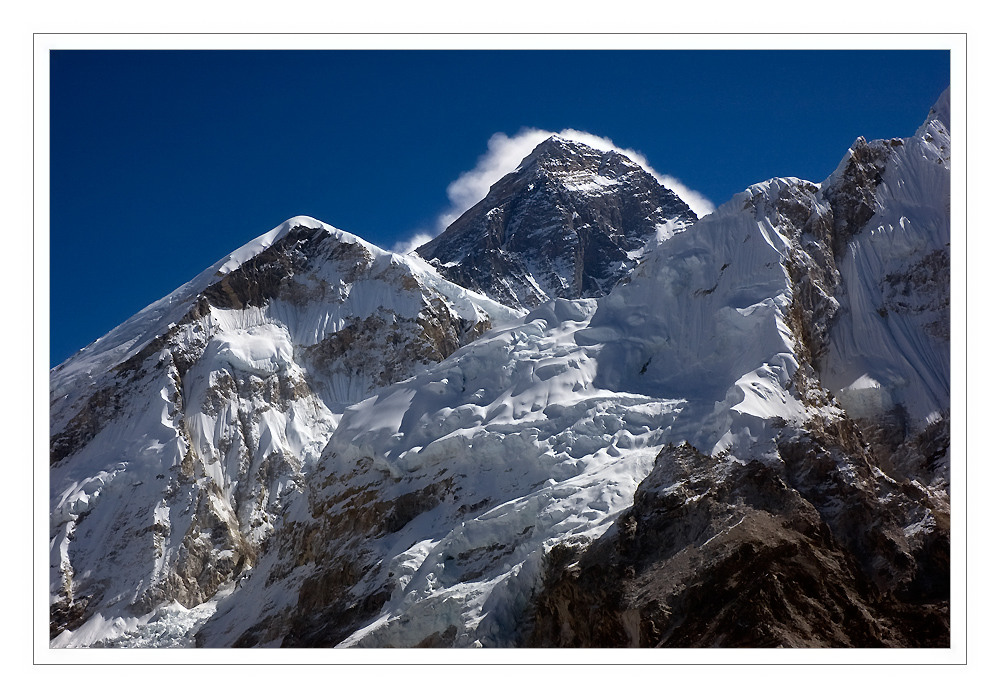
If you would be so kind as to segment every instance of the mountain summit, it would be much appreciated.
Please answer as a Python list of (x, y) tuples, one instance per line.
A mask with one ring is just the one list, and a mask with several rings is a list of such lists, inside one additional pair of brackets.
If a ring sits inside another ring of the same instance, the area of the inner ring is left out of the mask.
[(617, 150), (603, 151), (555, 135), (540, 143), (514, 170), (494, 184), (485, 198), (452, 223), (441, 235), (417, 249), (418, 254), (431, 262), (447, 279), (515, 308), (531, 309), (552, 298), (583, 298), (604, 296), (633, 269), (645, 249), (691, 225), (698, 218), (678, 196), (658, 182), (655, 177)]

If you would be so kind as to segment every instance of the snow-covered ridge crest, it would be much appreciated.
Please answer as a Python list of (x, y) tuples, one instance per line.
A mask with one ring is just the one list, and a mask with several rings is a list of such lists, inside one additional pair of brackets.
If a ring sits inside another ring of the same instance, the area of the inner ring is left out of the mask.
[(479, 298), (442, 278), (424, 262), (409, 255), (399, 255), (383, 250), (359, 237), (309, 216), (300, 215), (292, 217), (265, 233), (255, 238), (216, 262), (192, 279), (161, 299), (149, 305), (103, 336), (67, 359), (50, 373), (50, 391), (54, 400), (62, 400), (77, 387), (84, 385), (103, 373), (135, 356), (145, 346), (183, 319), (192, 309), (200, 295), (219, 280), (280, 242), (293, 230), (304, 229), (319, 231), (344, 244), (360, 246), (377, 258), (403, 265), (435, 289), (446, 289), (460, 301), (466, 315), (472, 312), (472, 304), (481, 304), (500, 314), (510, 314), (488, 298)]
[(50, 391), (55, 398), (68, 393), (77, 382), (89, 380), (91, 376), (97, 376), (134, 355), (166, 328), (182, 319), (200, 294), (219, 277), (231, 272), (284, 237), (296, 226), (325, 227), (322, 223), (308, 216), (297, 216), (287, 220), (211, 265), (193, 279), (179, 287), (163, 298), (147, 306), (106, 334), (64, 361), (50, 373)]
[(930, 126), (933, 121), (939, 122), (941, 127), (950, 133), (951, 126), (950, 119), (951, 114), (950, 103), (950, 87), (948, 87), (942, 93), (929, 112), (928, 116), (923, 125), (917, 130), (916, 135), (921, 136), (927, 133)]
[(209, 269), (214, 271), (216, 275), (222, 275), (233, 271), (253, 257), (261, 253), (286, 235), (294, 228), (298, 227), (311, 228), (323, 228), (333, 233), (340, 232), (309, 216), (300, 215), (290, 218), (266, 233), (250, 241), (214, 264)]

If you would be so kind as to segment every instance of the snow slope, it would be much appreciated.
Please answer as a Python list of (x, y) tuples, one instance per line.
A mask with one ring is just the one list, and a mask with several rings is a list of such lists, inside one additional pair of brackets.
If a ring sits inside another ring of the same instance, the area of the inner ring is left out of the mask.
[(829, 356), (822, 365), (822, 383), (835, 393), (852, 416), (872, 418), (899, 404), (905, 409), (908, 422), (918, 429), (949, 411), (950, 360), (949, 304), (950, 292), (950, 137), (948, 129), (948, 94), (946, 90), (915, 137), (872, 143), (858, 142), (823, 187), (834, 188), (837, 177), (850, 168), (858, 150), (877, 150), (882, 172), (874, 193), (874, 214), (849, 242), (840, 267), (843, 289), (839, 297), (843, 312), (832, 328)]

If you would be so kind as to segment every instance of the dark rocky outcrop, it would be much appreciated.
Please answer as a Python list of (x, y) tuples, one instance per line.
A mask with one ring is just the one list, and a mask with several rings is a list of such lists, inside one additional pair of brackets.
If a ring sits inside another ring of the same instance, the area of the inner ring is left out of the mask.
[(865, 223), (870, 220), (877, 210), (876, 190), (882, 179), (893, 145), (883, 140), (868, 141), (860, 136), (855, 142), (833, 179), (833, 185), (824, 191), (824, 197), (830, 204), (835, 222), (832, 248), (837, 256), (842, 255), (850, 238), (859, 233)]
[[(537, 597), (526, 643), (538, 647), (948, 647), (949, 542), (947, 505), (911, 483), (898, 483), (880, 475), (835, 436), (804, 436), (788, 439), (779, 463), (731, 463), (707, 457), (688, 445), (664, 447), (652, 472), (638, 488), (634, 504), (602, 539), (583, 551), (561, 546), (550, 552), (544, 587)], [(923, 533), (908, 535), (903, 531), (916, 516), (924, 516)]]

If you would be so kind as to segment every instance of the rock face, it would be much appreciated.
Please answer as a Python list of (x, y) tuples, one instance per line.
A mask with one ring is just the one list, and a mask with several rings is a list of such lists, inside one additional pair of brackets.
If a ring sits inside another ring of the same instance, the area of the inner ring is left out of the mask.
[[(52, 646), (463, 647), (568, 646), (946, 646), (949, 641), (949, 153), (946, 94), (913, 138), (855, 143), (831, 177), (820, 184), (784, 177), (755, 184), (697, 222), (639, 168), (618, 156), (558, 140), (547, 141), (424, 252), (435, 263), (395, 256), (311, 219), (297, 219), (251, 243), (52, 372)], [(460, 281), (532, 312), (522, 313), (444, 280), (434, 267)]]
[[(949, 643), (949, 512), (947, 498), (906, 482), (902, 486), (881, 474), (860, 451), (850, 456), (835, 436), (796, 438), (783, 445), (781, 461), (734, 463), (705, 456), (690, 446), (666, 447), (636, 493), (634, 506), (621, 516), (606, 536), (583, 551), (565, 545), (551, 551), (542, 592), (538, 596), (525, 643), (538, 647), (947, 647)], [(921, 536), (907, 536), (904, 528), (924, 526)]]
[(697, 218), (684, 202), (639, 166), (617, 151), (604, 152), (553, 135), (534, 149), (515, 170), (492, 186), (487, 197), (467, 211), (439, 236), (416, 250), (447, 278), (514, 308), (533, 308), (551, 298), (602, 297), (633, 269), (647, 244), (689, 227)]

